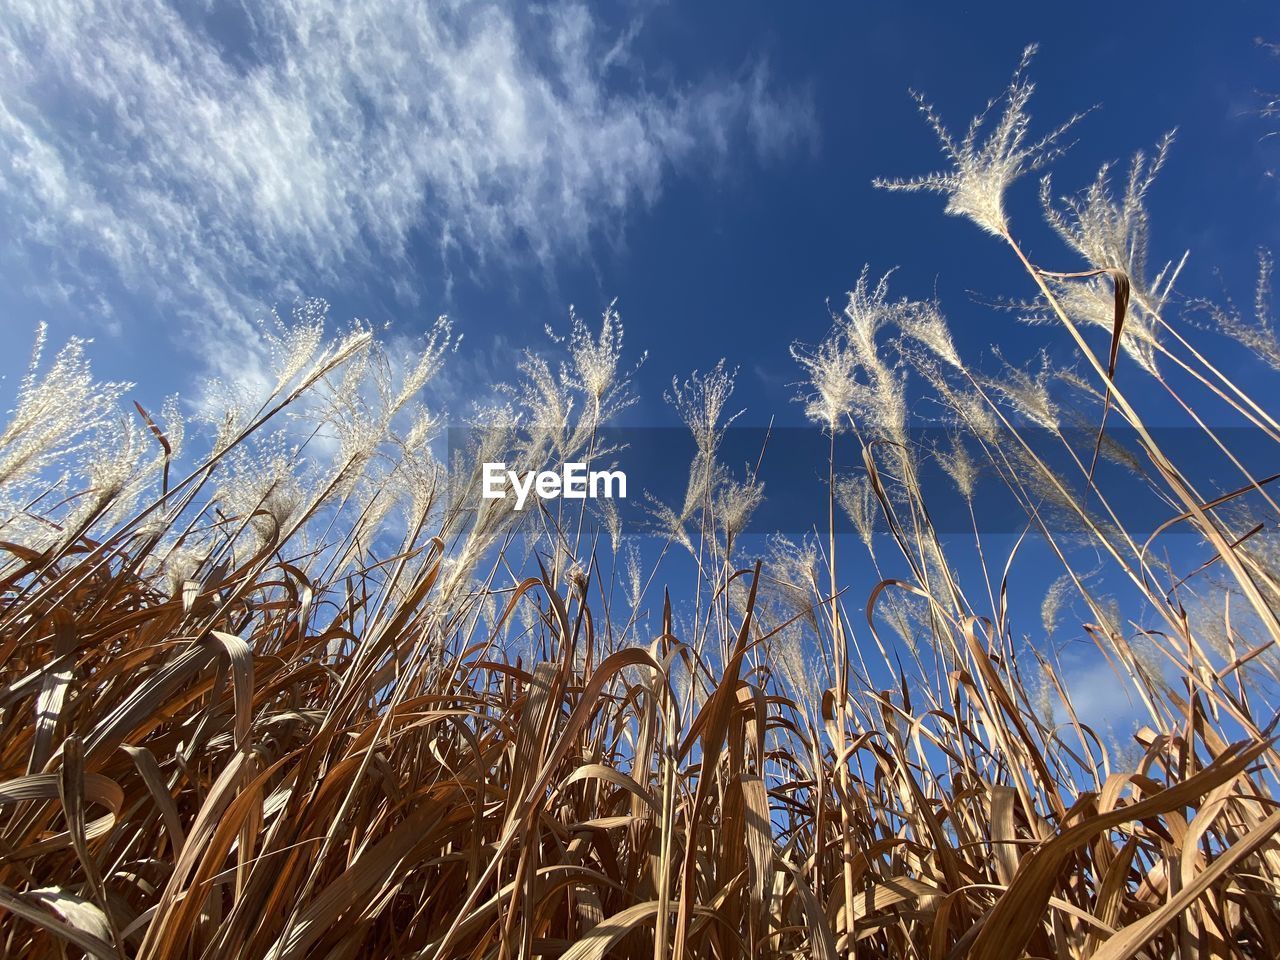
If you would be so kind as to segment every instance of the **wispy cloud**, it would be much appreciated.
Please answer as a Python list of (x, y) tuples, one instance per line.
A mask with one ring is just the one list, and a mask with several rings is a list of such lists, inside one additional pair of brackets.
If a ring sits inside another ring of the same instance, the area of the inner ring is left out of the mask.
[[(737, 76), (658, 84), (630, 52), (632, 32), (608, 37), (585, 5), (558, 3), (532, 10), (515, 3), (404, 4), (374, 0), (337, 6), (303, 0), (209, 7), (191, 16), (155, 0), (49, 4), (43, 0), (14, 0), (0, 25), (0, 214), (7, 224), (8, 256), (38, 265), (44, 294), (109, 303), (103, 289), (119, 289), (210, 328), (241, 329), (251, 305), (358, 272), (405, 267), (410, 248), (425, 242), (440, 253), (441, 275), (515, 257), (548, 264), (567, 252), (580, 253), (594, 235), (615, 232), (624, 214), (657, 198), (670, 171), (748, 150), (766, 159), (813, 135), (812, 110), (803, 95), (775, 91), (760, 67)], [(393, 285), (403, 299), (421, 291), (402, 278)]]

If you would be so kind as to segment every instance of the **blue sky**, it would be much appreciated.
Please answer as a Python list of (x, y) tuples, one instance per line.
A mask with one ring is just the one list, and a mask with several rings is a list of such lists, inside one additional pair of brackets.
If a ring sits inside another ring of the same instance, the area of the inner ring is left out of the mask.
[[(12, 2), (0, 22), (0, 217), (0, 317), (11, 345), (0, 365), (12, 385), (36, 321), (49, 320), (54, 342), (71, 333), (96, 337), (93, 355), (105, 374), (139, 381), (144, 397), (185, 392), (206, 372), (236, 373), (250, 317), (302, 293), (331, 300), (335, 319), (361, 316), (409, 337), (446, 312), (466, 334), (453, 387), (464, 394), (494, 372), (507, 373), (519, 346), (542, 343), (544, 324), (562, 325), (570, 302), (588, 316), (617, 296), (632, 349), (651, 351), (629, 419), (650, 425), (674, 422), (659, 398), (664, 382), (723, 357), (742, 369), (738, 392), (755, 423), (775, 414), (798, 421), (788, 343), (823, 335), (828, 298), (837, 303), (865, 262), (877, 271), (899, 266), (894, 292), (920, 297), (937, 289), (963, 351), (975, 355), (997, 341), (1016, 355), (1047, 340), (981, 303), (1027, 292), (1006, 251), (962, 221), (942, 216), (938, 198), (878, 193), (870, 179), (930, 172), (939, 165), (933, 140), (906, 93), (920, 88), (958, 128), (1004, 85), (1025, 43), (1039, 41), (1033, 113), (1047, 129), (1074, 111), (1100, 105), (1077, 129), (1078, 145), (1054, 167), (1061, 190), (1083, 186), (1102, 160), (1123, 160), (1176, 125), (1179, 139), (1153, 196), (1155, 260), (1192, 252), (1183, 287), (1188, 294), (1218, 294), (1217, 266), (1235, 296), (1248, 300), (1255, 248), (1278, 240), (1280, 142), (1256, 114), (1259, 90), (1280, 87), (1280, 63), (1253, 40), (1280, 37), (1280, 13), (1261, 1), (1167, 6), (1078, 4), (1058, 15), (1013, 3), (892, 5), (660, 4), (443, 4), (413, 15), (376, 1), (334, 12), (319, 4)], [(1033, 181), (1014, 187), (1013, 221), (1041, 262), (1077, 267), (1039, 223)]]

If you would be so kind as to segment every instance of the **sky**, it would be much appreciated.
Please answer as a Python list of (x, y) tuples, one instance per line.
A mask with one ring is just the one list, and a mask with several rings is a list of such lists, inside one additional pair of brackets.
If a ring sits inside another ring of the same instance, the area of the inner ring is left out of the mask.
[[(1280, 11), (1261, 1), (1161, 6), (1073, 4), (1069, 16), (1016, 4), (808, 4), (571, 4), (401, 4), (77, 2), (11, 2), (0, 19), (0, 318), (8, 345), (0, 364), (11, 390), (37, 321), (49, 322), (53, 343), (72, 335), (94, 337), (93, 357), (104, 375), (138, 381), (142, 395), (193, 394), (201, 376), (237, 374), (254, 318), (301, 295), (327, 298), (335, 319), (360, 317), (410, 338), (445, 312), (465, 335), (453, 389), (462, 395), (510, 369), (521, 347), (545, 344), (545, 324), (563, 327), (570, 303), (588, 317), (617, 297), (632, 352), (652, 352), (636, 383), (642, 400), (626, 416), (644, 426), (676, 422), (660, 400), (664, 383), (722, 358), (736, 368), (749, 422), (800, 421), (789, 343), (816, 340), (865, 263), (877, 273), (895, 267), (894, 292), (924, 298), (937, 290), (964, 353), (1037, 346), (1047, 339), (987, 305), (1028, 291), (1005, 250), (964, 221), (942, 216), (938, 197), (889, 195), (871, 188), (872, 177), (921, 175), (939, 167), (935, 143), (907, 93), (923, 90), (956, 128), (1003, 88), (1025, 44), (1039, 42), (1032, 113), (1047, 130), (1073, 112), (1098, 106), (1077, 128), (1078, 143), (1053, 169), (1063, 191), (1085, 185), (1101, 161), (1125, 159), (1176, 126), (1179, 139), (1153, 196), (1155, 259), (1192, 254), (1183, 284), (1189, 295), (1227, 290), (1247, 301), (1257, 247), (1278, 241), (1280, 141), (1257, 114), (1262, 90), (1280, 88), (1280, 61), (1254, 40), (1280, 37)], [(1013, 223), (1040, 262), (1079, 267), (1040, 224), (1030, 178), (1012, 192)]]
[[(135, 395), (152, 408), (174, 391), (194, 402), (206, 376), (244, 377), (253, 363), (254, 319), (301, 296), (326, 298), (337, 321), (360, 317), (407, 343), (446, 313), (465, 336), (438, 398), (456, 413), (514, 370), (521, 349), (546, 345), (545, 325), (564, 329), (570, 305), (591, 318), (616, 299), (632, 361), (648, 349), (623, 426), (665, 427), (679, 422), (661, 398), (671, 379), (725, 361), (737, 371), (742, 424), (803, 423), (791, 343), (819, 341), (865, 264), (877, 275), (894, 267), (893, 294), (941, 300), (962, 355), (989, 359), (994, 345), (1016, 359), (1043, 347), (1064, 363), (1073, 355), (1064, 335), (1021, 325), (991, 302), (1030, 296), (1027, 279), (1001, 245), (966, 221), (944, 216), (940, 197), (875, 191), (872, 178), (919, 176), (941, 168), (935, 140), (908, 95), (922, 90), (955, 130), (1003, 90), (1026, 44), (1038, 43), (1031, 110), (1041, 132), (1090, 107), (1052, 173), (1059, 192), (1084, 188), (1102, 162), (1126, 160), (1177, 127), (1174, 151), (1151, 196), (1153, 261), (1189, 256), (1180, 294), (1251, 301), (1257, 247), (1280, 247), (1280, 125), (1259, 115), (1266, 90), (1280, 90), (1280, 58), (1257, 40), (1280, 41), (1280, 7), (1266, 2), (1035, 5), (999, 2), (979, 4), (573, 3), (211, 2), (9, 0), (0, 15), (0, 388), (8, 406), (39, 322), (49, 323), (51, 343), (87, 336), (100, 375), (138, 382)], [(1081, 268), (1041, 222), (1033, 177), (1008, 197), (1014, 228), (1037, 263), (1061, 270)]]

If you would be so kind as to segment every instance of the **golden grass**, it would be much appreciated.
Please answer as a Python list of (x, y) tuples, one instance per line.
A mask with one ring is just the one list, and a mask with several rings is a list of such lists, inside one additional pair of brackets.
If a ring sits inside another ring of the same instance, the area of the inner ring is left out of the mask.
[[(986, 228), (1006, 243), (1091, 369), (1098, 420), (1110, 409), (1133, 431), (1150, 474), (1129, 480), (1170, 504), (1170, 521), (1200, 534), (1203, 566), (1177, 576), (1125, 522), (1095, 471), (1103, 438), (1073, 454), (1075, 482), (1051, 470), (992, 383), (939, 348), (944, 364), (903, 353), (972, 436), (1091, 617), (1080, 624), (1149, 718), (1122, 755), (1079, 719), (1048, 642), (1015, 656), (1015, 612), (1026, 618), (1029, 600), (1009, 593), (1018, 552), (980, 567), (955, 563), (931, 522), (914, 452), (889, 413), (859, 419), (840, 383), (815, 403), (831, 432), (831, 488), (820, 561), (798, 580), (782, 561), (740, 560), (736, 529), (717, 526), (717, 472), (706, 467), (672, 538), (696, 559), (696, 576), (644, 620), (642, 590), (621, 605), (610, 585), (621, 555), (603, 556), (585, 516), (534, 514), (519, 532), (537, 552), (535, 577), (515, 551), (516, 520), (465, 496), (454, 502), (412, 469), (412, 441), (391, 436), (411, 477), (399, 549), (372, 550), (376, 495), (359, 502), (354, 479), (376, 459), (358, 444), (302, 505), (281, 503), (284, 480), (265, 485), (246, 509), (227, 512), (218, 479), (283, 409), (348, 388), (342, 372), (371, 348), (365, 335), (293, 366), (256, 413), (228, 419), (209, 458), (172, 485), (168, 431), (139, 408), (143, 425), (164, 452), (150, 500), (115, 517), (125, 486), (39, 498), (0, 528), (0, 947), (5, 957), (186, 958), (751, 958), (1280, 957), (1280, 852), (1272, 705), (1280, 570), (1222, 514), (1249, 497), (1271, 503), (1268, 479), (1205, 495), (1146, 426), (1121, 353), (1128, 309), (1173, 337), (1160, 354), (1191, 377), (1179, 387), (1150, 371), (1204, 430), (1185, 391), (1192, 385), (1274, 439), (1275, 420), (1185, 339), (1119, 263), (1070, 274), (1035, 267), (1009, 232), (996, 195)], [(855, 558), (836, 532), (836, 432), (843, 417), (860, 436), (866, 489), (886, 536)], [(557, 427), (591, 453), (595, 429), (618, 404), (620, 328), (612, 311), (597, 342), (574, 329), (591, 375), (574, 379), (589, 419)], [(1114, 619), (1045, 513), (1049, 505), (1074, 520), (1133, 600), (1129, 630)], [(902, 403), (896, 365), (879, 359), (876, 332), (895, 307), (860, 283), (864, 357), (830, 362), (872, 380), (877, 404)], [(1115, 283), (1112, 343), (1103, 361), (1062, 299), (1062, 286), (1103, 272)], [(720, 368), (675, 390), (709, 463), (732, 381)], [(912, 602), (924, 641), (900, 650), (881, 639), (887, 610)], [(1184, 605), (1190, 581), (1217, 619), (1219, 653)], [(546, 363), (525, 369), (543, 399), (562, 388)], [(870, 596), (852, 598), (847, 576), (877, 571)], [(937, 337), (942, 319), (906, 305), (893, 317), (925, 317)], [(373, 424), (363, 409), (335, 423)], [(797, 354), (818, 367), (835, 352)], [(853, 349), (853, 325), (831, 350)], [(1223, 468), (1243, 469), (1223, 444)]]
[[(1257, 767), (1275, 762), (1268, 740), (1224, 743), (1213, 688), (1181, 701), (1164, 692), (1184, 723), (1148, 732), (1141, 764), (1085, 791), (1065, 776), (1082, 759), (1031, 714), (1019, 678), (974, 620), (955, 624), (957, 666), (919, 706), (866, 690), (840, 711), (826, 693), (819, 725), (785, 694), (766, 653), (769, 637), (751, 617), (760, 570), (737, 571), (752, 587), (728, 663), (705, 675), (706, 693), (686, 712), (668, 681), (675, 663), (693, 653), (666, 629), (651, 643), (604, 655), (588, 608), (544, 580), (523, 582), (506, 607), (535, 602), (552, 656), (528, 670), (494, 658), (484, 642), (447, 655), (436, 670), (397, 670), (424, 639), (415, 624), (439, 580), (439, 554), (415, 575), (414, 605), (374, 622), (360, 599), (378, 592), (369, 583), (311, 584), (291, 565), (239, 567), (169, 598), (128, 572), (129, 554), (82, 540), (59, 563), (11, 547), (4, 626), (3, 863), (6, 956), (46, 956), (77, 947), (92, 957), (256, 957), (705, 956), (1162, 956), (1184, 947), (1210, 955), (1269, 956), (1280, 942), (1274, 805)], [(314, 627), (318, 599), (342, 604), (324, 629)], [(330, 642), (352, 635), (356, 646), (335, 657)]]
[[(813, 583), (815, 625), (841, 664), (819, 702), (806, 702), (776, 660), (780, 626), (755, 617), (763, 572), (723, 564), (704, 614), (729, 641), (724, 659), (682, 641), (667, 617), (648, 643), (615, 649), (588, 601), (593, 584), (546, 575), (490, 591), (502, 610), (473, 642), (444, 587), (442, 539), (323, 583), (312, 580), (278, 542), (168, 592), (141, 574), (158, 535), (128, 530), (102, 543), (83, 535), (39, 551), (7, 543), (0, 627), (4, 668), (0, 798), (5, 814), (0, 871), (5, 955), (124, 957), (728, 957), (733, 956), (1108, 957), (1187, 955), (1272, 956), (1280, 946), (1273, 750), (1246, 698), (1227, 689), (1246, 657), (1212, 671), (1184, 628), (1189, 671), (1181, 694), (1144, 676), (1119, 635), (1107, 639), (1162, 725), (1142, 731), (1143, 757), (1133, 769), (1117, 769), (1090, 729), (1037, 716), (1004, 627), (966, 611), (958, 589), (934, 595), (919, 581), (887, 580), (871, 595), (868, 611), (892, 589), (926, 598), (943, 668), (900, 677), (898, 693), (858, 687), (845, 608)], [(543, 660), (529, 667), (507, 661), (495, 640), (522, 604), (533, 609)], [(892, 525), (909, 557), (928, 542)], [(1254, 732), (1233, 745), (1225, 730)]]

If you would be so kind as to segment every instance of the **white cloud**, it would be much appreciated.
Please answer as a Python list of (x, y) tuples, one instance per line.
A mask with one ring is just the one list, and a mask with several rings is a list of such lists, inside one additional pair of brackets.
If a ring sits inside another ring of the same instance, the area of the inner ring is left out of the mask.
[[(1131, 683), (1120, 678), (1109, 663), (1099, 660), (1096, 655), (1088, 654), (1063, 665), (1062, 683), (1070, 698), (1078, 719), (1102, 738), (1108, 749), (1133, 750), (1132, 733), (1144, 722), (1151, 722)], [(1058, 723), (1067, 723), (1067, 716), (1060, 706), (1055, 706), (1055, 717)]]
[[(593, 234), (614, 234), (624, 213), (655, 200), (670, 169), (731, 155), (744, 145), (766, 159), (813, 134), (812, 108), (804, 96), (774, 93), (763, 69), (679, 86), (657, 85), (630, 53), (634, 30), (606, 37), (586, 6), (560, 2), (535, 10), (516, 3), (404, 4), (379, 0), (337, 5), (301, 0), (210, 7), (188, 16), (157, 0), (108, 0), (80, 3), (15, 0), (0, 21), (0, 212), (7, 224), (9, 255), (41, 263), (41, 289), (98, 300), (109, 284), (201, 324), (202, 331), (247, 332), (242, 317), (260, 299), (287, 295), (361, 271), (407, 271), (406, 249), (417, 235), (439, 248), (445, 273), (519, 255), (549, 264), (565, 252), (582, 253)], [(421, 292), (400, 278), (392, 284), (405, 299)]]

